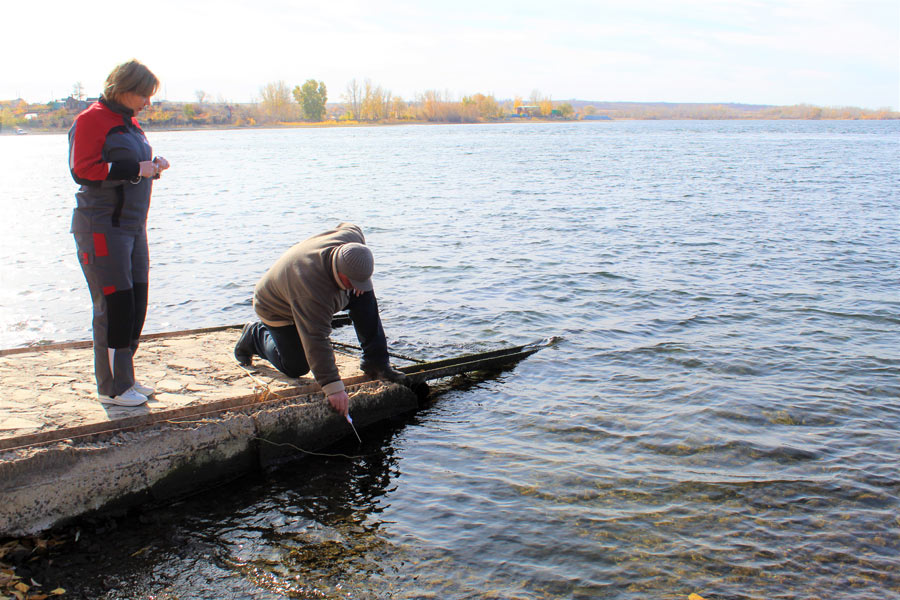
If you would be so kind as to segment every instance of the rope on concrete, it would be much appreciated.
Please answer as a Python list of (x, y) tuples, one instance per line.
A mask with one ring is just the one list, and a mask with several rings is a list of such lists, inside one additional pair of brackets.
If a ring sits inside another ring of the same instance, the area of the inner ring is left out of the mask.
[(257, 377), (247, 368), (243, 365), (237, 365), (244, 371), (246, 375), (252, 379), (257, 385), (257, 396), (256, 400), (259, 402), (263, 402), (272, 398), (280, 398), (277, 393), (271, 391), (270, 384), (263, 381)]

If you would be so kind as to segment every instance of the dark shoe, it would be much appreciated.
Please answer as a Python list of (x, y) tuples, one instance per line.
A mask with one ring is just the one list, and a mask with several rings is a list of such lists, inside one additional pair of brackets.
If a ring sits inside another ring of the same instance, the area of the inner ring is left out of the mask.
[(374, 380), (383, 380), (409, 387), (410, 384), (408, 376), (404, 373), (394, 368), (389, 364), (383, 366), (375, 367), (371, 367), (367, 365), (361, 367), (365, 374)]
[(239, 339), (234, 348), (234, 355), (239, 364), (246, 366), (252, 366), (252, 358), (255, 353), (255, 344), (251, 334), (252, 324), (247, 322), (243, 328)]

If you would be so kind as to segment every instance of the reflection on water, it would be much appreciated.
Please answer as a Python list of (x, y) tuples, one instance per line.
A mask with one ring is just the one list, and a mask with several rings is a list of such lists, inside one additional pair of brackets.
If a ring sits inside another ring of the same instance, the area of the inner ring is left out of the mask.
[[(376, 286), (392, 348), (403, 355), (437, 358), (559, 335), (565, 341), (531, 356), (509, 372), (447, 392), (413, 420), (384, 431), (361, 431), (364, 443), (333, 450), (357, 457), (311, 457), (257, 481), (243, 480), (181, 504), (150, 511), (109, 531), (83, 530), (80, 549), (55, 558), (64, 587), (107, 598), (684, 598), (693, 591), (709, 598), (868, 598), (900, 595), (900, 411), (898, 169), (899, 130), (896, 123), (703, 122), (616, 123), (157, 133), (150, 140), (174, 165), (154, 193), (150, 331), (239, 322), (249, 317), (252, 285), (272, 260), (291, 243), (343, 219), (362, 223), (376, 256)], [(1, 223), (0, 345), (87, 337), (89, 304), (65, 229), (71, 202), (62, 149), (61, 180), (30, 179), (28, 152), (14, 169), (0, 161), (10, 219)], [(56, 143), (51, 136), (24, 136), (41, 157)], [(111, 535), (123, 549), (108, 550)], [(235, 147), (247, 158), (234, 164)]]

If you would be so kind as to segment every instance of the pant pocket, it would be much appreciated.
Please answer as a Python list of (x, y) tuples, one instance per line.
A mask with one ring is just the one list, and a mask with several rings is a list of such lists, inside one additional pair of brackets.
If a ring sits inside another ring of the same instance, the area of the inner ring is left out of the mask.
[(81, 265), (89, 265), (94, 264), (96, 258), (94, 248), (93, 240), (91, 234), (75, 234), (77, 258)]

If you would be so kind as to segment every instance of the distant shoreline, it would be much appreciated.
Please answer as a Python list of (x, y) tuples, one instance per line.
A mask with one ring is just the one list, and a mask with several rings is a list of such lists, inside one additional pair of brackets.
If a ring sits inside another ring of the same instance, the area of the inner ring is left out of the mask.
[[(247, 125), (219, 124), (169, 125), (155, 126), (139, 120), (144, 131), (158, 132), (185, 131), (265, 130), (270, 129), (379, 127), (415, 125), (480, 125), (546, 123), (555, 124), (578, 123), (610, 123), (618, 121), (749, 121), (897, 121), (896, 116), (878, 118), (872, 117), (862, 118), (856, 117), (834, 118), (764, 118), (757, 117), (737, 118), (649, 118), (626, 117), (605, 119), (557, 119), (537, 118), (521, 119), (513, 118), (489, 121), (456, 123), (417, 120), (366, 122), (347, 121), (299, 122), (288, 122)], [(24, 135), (6, 127), (0, 132), (0, 136), (59, 134), (68, 132), (68, 127), (52, 128), (24, 129)]]
[[(585, 101), (581, 100), (553, 101), (535, 94), (528, 104), (517, 98), (513, 101), (498, 101), (491, 95), (474, 94), (453, 102), (437, 92), (429, 92), (413, 102), (379, 96), (356, 98), (346, 103), (326, 103), (322, 111), (305, 111), (286, 89), (282, 93), (252, 104), (200, 101), (193, 103), (158, 100), (141, 113), (138, 120), (146, 130), (159, 131), (391, 126), (402, 125), (524, 123), (565, 123), (585, 121), (626, 121), (675, 120), (680, 121), (769, 120), (900, 120), (900, 112), (887, 107), (876, 109), (853, 107), (823, 107), (805, 104), (779, 106), (739, 103), (694, 103)], [(21, 99), (0, 102), (0, 123), (2, 134), (29, 133), (50, 133), (67, 131), (78, 115), (99, 98), (70, 97), (45, 104), (30, 104)]]

